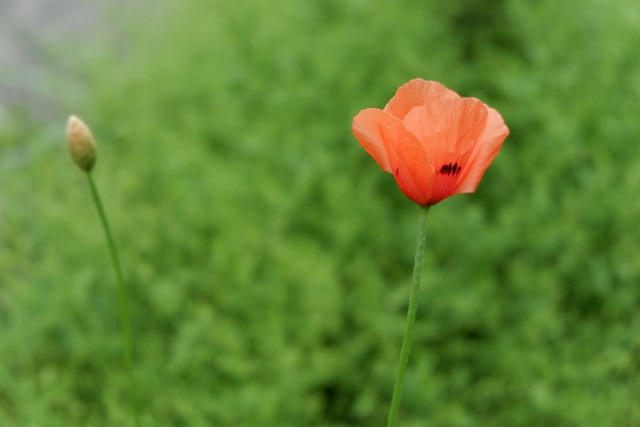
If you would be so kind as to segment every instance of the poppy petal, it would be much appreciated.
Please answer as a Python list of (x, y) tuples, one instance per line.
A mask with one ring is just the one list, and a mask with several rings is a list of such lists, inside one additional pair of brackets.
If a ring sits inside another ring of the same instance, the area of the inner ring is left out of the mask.
[(387, 140), (385, 138), (385, 131), (382, 119), (380, 115), (381, 110), (373, 108), (369, 108), (361, 111), (354, 117), (352, 124), (352, 131), (354, 135), (368, 154), (373, 158), (384, 171), (391, 173), (391, 168), (388, 156)]
[(393, 174), (396, 182), (405, 195), (418, 204), (424, 204), (428, 201), (430, 194), (430, 184), (433, 177), (433, 169), (427, 160), (422, 144), (413, 134), (406, 129), (401, 120), (381, 110), (371, 108), (362, 111), (354, 118), (352, 128), (354, 134), (363, 147), (385, 171)]
[(461, 98), (458, 94), (437, 82), (420, 79), (413, 79), (399, 88), (393, 98), (385, 106), (384, 111), (402, 119), (408, 114), (410, 110), (417, 106), (424, 105), (431, 102), (448, 99)]
[(461, 179), (454, 193), (471, 193), (475, 191), (484, 173), (500, 150), (504, 141), (509, 134), (509, 130), (505, 124), (503, 119), (497, 111), (487, 106), (488, 115), (486, 125), (478, 143), (470, 154), (466, 171), (461, 175)]
[(434, 175), (428, 204), (435, 204), (453, 194), (468, 167), (469, 160), (474, 148), (479, 142), (485, 128), (488, 113), (485, 105), (477, 100), (469, 98), (458, 98), (432, 102), (412, 109), (403, 120), (405, 127), (416, 136), (421, 143), (428, 160), (434, 171)]

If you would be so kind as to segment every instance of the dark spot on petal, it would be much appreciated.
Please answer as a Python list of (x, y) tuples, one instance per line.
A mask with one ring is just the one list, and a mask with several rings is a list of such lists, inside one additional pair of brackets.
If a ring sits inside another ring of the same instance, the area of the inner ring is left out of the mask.
[(399, 176), (399, 168), (396, 168), (395, 173), (396, 176)]
[(461, 172), (462, 168), (457, 162), (453, 163), (443, 164), (441, 167), (438, 172), (440, 174), (453, 176), (457, 175)]

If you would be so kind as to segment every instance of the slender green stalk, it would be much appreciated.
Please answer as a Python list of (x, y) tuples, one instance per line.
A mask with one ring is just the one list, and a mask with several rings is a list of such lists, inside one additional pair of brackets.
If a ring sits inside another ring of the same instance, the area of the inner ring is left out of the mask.
[(136, 382), (133, 375), (132, 352), (132, 343), (129, 312), (129, 306), (127, 288), (125, 284), (121, 266), (116, 245), (111, 232), (108, 220), (97, 189), (90, 172), (86, 172), (91, 190), (92, 195), (98, 211), (107, 239), (117, 279), (118, 287), (118, 301), (121, 324), (121, 329), (124, 348), (123, 354), (129, 383), (130, 400), (134, 421), (136, 427), (140, 426), (138, 407)]
[(402, 394), (404, 378), (408, 362), (410, 351), (414, 326), (418, 303), (418, 296), (420, 284), (426, 240), (427, 220), (427, 214), (430, 206), (420, 206), (420, 212), (412, 282), (410, 290), (409, 305), (401, 349), (399, 363), (395, 381), (392, 400), (389, 412), (387, 427), (395, 427)]

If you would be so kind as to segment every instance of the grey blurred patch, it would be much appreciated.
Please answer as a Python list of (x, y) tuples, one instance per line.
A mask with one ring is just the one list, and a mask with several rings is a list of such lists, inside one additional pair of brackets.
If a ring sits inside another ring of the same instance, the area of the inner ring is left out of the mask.
[(66, 83), (62, 65), (56, 58), (55, 51), (61, 49), (65, 44), (93, 31), (100, 23), (104, 12), (100, 2), (83, 2), (71, 0), (5, 0), (0, 7), (0, 108), (5, 110), (4, 115), (6, 121), (7, 109), (18, 106), (38, 118), (48, 117), (57, 106), (55, 90)]

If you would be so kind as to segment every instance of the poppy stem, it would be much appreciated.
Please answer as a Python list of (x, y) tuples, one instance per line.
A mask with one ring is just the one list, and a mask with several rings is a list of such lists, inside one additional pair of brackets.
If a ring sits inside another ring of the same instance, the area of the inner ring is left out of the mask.
[(426, 240), (427, 218), (429, 206), (420, 206), (420, 212), (412, 282), (410, 290), (409, 304), (399, 361), (389, 413), (387, 427), (395, 427), (402, 394), (404, 379), (409, 357), (418, 303), (418, 296), (420, 285)]
[(135, 426), (140, 427), (140, 422), (138, 409), (137, 392), (136, 383), (133, 375), (132, 358), (132, 343), (129, 312), (129, 306), (127, 288), (125, 284), (117, 249), (110, 228), (103, 205), (96, 186), (93, 180), (91, 173), (87, 171), (87, 176), (91, 190), (92, 195), (102, 223), (107, 240), (117, 280), (118, 288), (118, 301), (121, 327), (122, 337), (124, 347), (123, 354), (129, 385), (129, 398)]

